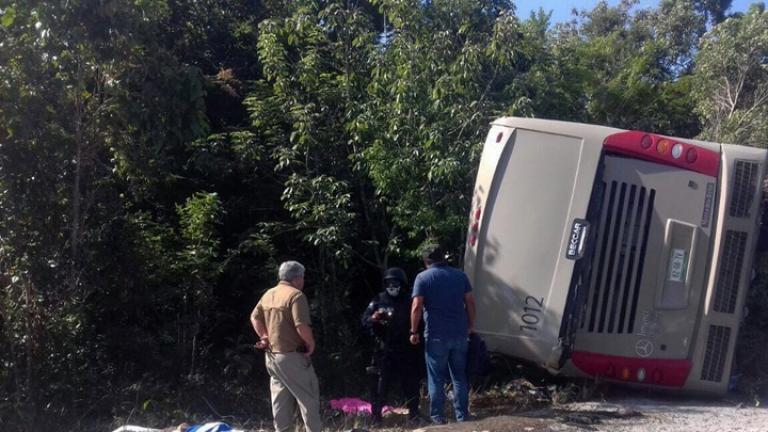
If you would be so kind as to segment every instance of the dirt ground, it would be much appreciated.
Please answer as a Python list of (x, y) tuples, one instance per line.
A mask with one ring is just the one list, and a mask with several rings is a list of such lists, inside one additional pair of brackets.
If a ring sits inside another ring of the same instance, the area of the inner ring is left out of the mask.
[(763, 432), (768, 431), (768, 409), (726, 400), (695, 400), (675, 398), (640, 398), (625, 396), (616, 398), (608, 402), (579, 402), (562, 405), (556, 408), (548, 408), (508, 415), (503, 415), (483, 418), (473, 422), (455, 423), (439, 426), (431, 426), (415, 430), (427, 432), (507, 432), (546, 432), (594, 431), (627, 432), (689, 432), (712, 431)]
[[(594, 431), (615, 432), (702, 432), (706, 431), (753, 432), (768, 432), (768, 408), (756, 406), (754, 401), (748, 403), (727, 399), (693, 399), (674, 397), (639, 395), (627, 392), (620, 395), (610, 395), (607, 401), (574, 402), (518, 411), (519, 406), (497, 407), (495, 414), (481, 414), (477, 420), (463, 423), (451, 423), (439, 426), (427, 426), (416, 429), (406, 423), (404, 412), (385, 416), (385, 425), (380, 428), (371, 428), (364, 417), (337, 418), (335, 423), (327, 422), (324, 429), (328, 431), (361, 432), (576, 432)], [(272, 429), (263, 423), (259, 428), (245, 427), (245, 431), (266, 432)], [(178, 428), (171, 427), (163, 430), (153, 429), (158, 432), (178, 432)]]

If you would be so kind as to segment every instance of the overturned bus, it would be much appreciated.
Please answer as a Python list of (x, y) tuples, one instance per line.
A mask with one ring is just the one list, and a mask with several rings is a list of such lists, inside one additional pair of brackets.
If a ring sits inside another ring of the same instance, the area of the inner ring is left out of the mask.
[(727, 391), (737, 336), (752, 272), (752, 264), (759, 227), (762, 183), (766, 168), (766, 150), (737, 145), (713, 143), (584, 124), (508, 117), (495, 120), (485, 141), (471, 206), (464, 267), (474, 287), (477, 305), (476, 331), (483, 336), (491, 350), (538, 364), (555, 374), (595, 378), (644, 386), (717, 394)]

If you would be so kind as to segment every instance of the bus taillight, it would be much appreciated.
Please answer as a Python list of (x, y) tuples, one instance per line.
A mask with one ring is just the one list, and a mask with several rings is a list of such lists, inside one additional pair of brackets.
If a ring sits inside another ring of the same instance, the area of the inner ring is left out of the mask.
[(662, 139), (657, 142), (656, 150), (657, 149), (658, 154), (662, 155), (666, 154), (670, 146), (670, 141), (666, 139)]
[(672, 151), (671, 153), (673, 158), (675, 159), (679, 159), (683, 152), (683, 146), (681, 143), (677, 143), (672, 147)]
[(696, 160), (698, 155), (696, 149), (694, 148), (689, 148), (687, 152), (686, 153), (686, 161), (689, 163), (694, 163)]
[[(688, 359), (653, 359), (615, 356), (581, 351), (574, 351), (571, 356), (572, 363), (585, 374), (595, 377), (600, 377), (628, 382), (651, 384), (670, 387), (683, 387), (693, 366)], [(648, 371), (652, 371), (650, 375), (650, 380), (648, 380)]]
[(655, 369), (652, 374), (652, 381), (653, 383), (658, 384), (662, 382), (663, 378), (663, 374), (661, 370), (657, 369)]
[(643, 149), (646, 149), (650, 148), (653, 142), (652, 138), (648, 135), (644, 135), (641, 140), (640, 144)]
[(604, 141), (603, 145), (606, 150), (617, 154), (624, 155), (697, 172), (714, 177), (718, 177), (720, 158), (718, 153), (692, 144), (677, 141), (673, 139), (637, 131), (628, 131), (609, 135)]
[(638, 382), (642, 382), (645, 381), (646, 376), (646, 372), (644, 368), (640, 367), (637, 371), (636, 377)]

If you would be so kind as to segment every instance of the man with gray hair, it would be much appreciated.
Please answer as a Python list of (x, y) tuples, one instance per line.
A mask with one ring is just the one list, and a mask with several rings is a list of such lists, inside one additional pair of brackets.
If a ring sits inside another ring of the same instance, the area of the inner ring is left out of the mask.
[(303, 292), (305, 267), (297, 261), (286, 261), (281, 264), (278, 271), (279, 281), (278, 285), (266, 291), (250, 315), (251, 323), (259, 339), (257, 347), (265, 350), (267, 370), (270, 376), (270, 388), (275, 431), (280, 432), (290, 430), (294, 423), (297, 404), (307, 432), (321, 432), (321, 426), (319, 392), (318, 380), (311, 362), (311, 356), (315, 349), (315, 343), (311, 327), (308, 302)]

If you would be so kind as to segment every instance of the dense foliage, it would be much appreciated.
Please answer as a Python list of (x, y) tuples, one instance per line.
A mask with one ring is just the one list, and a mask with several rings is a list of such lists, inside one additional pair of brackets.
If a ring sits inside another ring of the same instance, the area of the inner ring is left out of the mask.
[(268, 409), (267, 387), (247, 315), (261, 292), (274, 283), (277, 262), (296, 258), (307, 265), (308, 290), (320, 348), (315, 360), (325, 395), (357, 390), (367, 345), (358, 328), (358, 316), (377, 288), (381, 269), (398, 264), (413, 273), (419, 264), (414, 252), (427, 238), (442, 237), (459, 257), (474, 171), (488, 121), (502, 115), (531, 116), (587, 122), (759, 146), (768, 142), (768, 73), (768, 14), (760, 3), (743, 14), (728, 15), (730, 1), (662, 0), (656, 9), (639, 10), (631, 0), (576, 13), (571, 22), (554, 25), (545, 11), (519, 18), (512, 0), (67, 0), (0, 0), (0, 285), (0, 423), (22, 430), (37, 430), (54, 423), (63, 429), (139, 417), (160, 422), (235, 415), (242, 421), (264, 417)]

